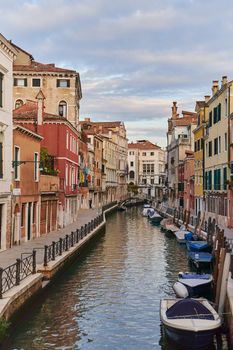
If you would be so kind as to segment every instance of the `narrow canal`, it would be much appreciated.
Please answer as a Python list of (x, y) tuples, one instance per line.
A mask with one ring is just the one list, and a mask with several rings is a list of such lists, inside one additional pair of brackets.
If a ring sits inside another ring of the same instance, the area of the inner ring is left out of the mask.
[(161, 232), (159, 227), (153, 226), (141, 214), (141, 208), (131, 208), (124, 212), (118, 212), (113, 214), (108, 218), (105, 233), (99, 236), (89, 249), (71, 265), (47, 291), (34, 308), (24, 313), (10, 337), (10, 343), (4, 347), (4, 350), (12, 349), (17, 350), (43, 350), (47, 349), (66, 350), (76, 349), (85, 350), (150, 350), (154, 349), (171, 350), (176, 350), (174, 346), (163, 340), (161, 333), (159, 311), (160, 299), (166, 296), (173, 295), (172, 285), (175, 281), (178, 272), (188, 270), (188, 266), (185, 249), (180, 248), (175, 240)]

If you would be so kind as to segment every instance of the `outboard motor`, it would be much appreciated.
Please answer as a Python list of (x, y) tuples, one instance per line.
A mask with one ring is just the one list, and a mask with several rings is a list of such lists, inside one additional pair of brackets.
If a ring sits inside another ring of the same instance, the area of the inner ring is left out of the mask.
[(175, 282), (173, 286), (173, 289), (175, 293), (178, 298), (187, 298), (189, 295), (188, 288), (187, 290), (186, 286), (179, 282)]

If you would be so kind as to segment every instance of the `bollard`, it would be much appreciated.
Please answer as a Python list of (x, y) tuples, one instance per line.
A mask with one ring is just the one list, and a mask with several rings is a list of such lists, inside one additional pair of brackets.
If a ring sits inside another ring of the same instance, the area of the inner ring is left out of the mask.
[(59, 254), (61, 257), (62, 253), (62, 245), (63, 241), (61, 237), (59, 240)]
[(68, 251), (69, 247), (68, 246), (68, 241), (69, 237), (67, 234), (65, 237), (65, 251)]
[(2, 280), (3, 272), (3, 268), (0, 268), (0, 299), (2, 299), (2, 293), (3, 295), (2, 288), (3, 290)]
[(54, 262), (55, 258), (55, 244), (56, 244), (54, 240), (52, 243), (52, 259)]
[(47, 255), (48, 250), (48, 246), (46, 244), (44, 247), (44, 266), (47, 266), (48, 262)]
[(20, 283), (20, 267), (21, 261), (20, 259), (16, 259), (16, 285), (19, 285)]
[(71, 247), (75, 246), (74, 245), (74, 233), (72, 230), (71, 234), (70, 239), (71, 237)]
[(36, 272), (36, 250), (34, 249), (32, 254), (33, 258), (32, 267), (32, 274), (35, 274)]

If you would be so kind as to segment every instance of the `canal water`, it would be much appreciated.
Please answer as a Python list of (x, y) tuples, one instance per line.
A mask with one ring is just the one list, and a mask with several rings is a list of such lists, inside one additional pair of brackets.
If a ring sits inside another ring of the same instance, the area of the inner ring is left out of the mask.
[(73, 264), (63, 273), (30, 310), (26, 310), (12, 331), (9, 342), (3, 350), (44, 350), (48, 349), (63, 350), (104, 350), (179, 350), (162, 335), (159, 312), (160, 299), (167, 296), (173, 296), (172, 284), (176, 281), (178, 271), (185, 271), (189, 270), (185, 249), (180, 247), (173, 238), (161, 232), (159, 227), (153, 226), (141, 214), (142, 208), (129, 208), (126, 212), (117, 212), (108, 217), (106, 229), (81, 256), (77, 256)]

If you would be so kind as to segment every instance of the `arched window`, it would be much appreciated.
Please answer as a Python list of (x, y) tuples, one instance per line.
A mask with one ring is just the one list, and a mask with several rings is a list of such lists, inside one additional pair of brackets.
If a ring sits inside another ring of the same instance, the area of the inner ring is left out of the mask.
[(23, 101), (21, 99), (17, 99), (15, 103), (15, 109), (16, 109), (22, 106), (23, 105)]
[(67, 103), (64, 101), (60, 101), (59, 106), (58, 113), (59, 111), (59, 116), (67, 117)]
[(134, 179), (134, 171), (130, 171), (129, 173), (129, 177), (130, 179)]

